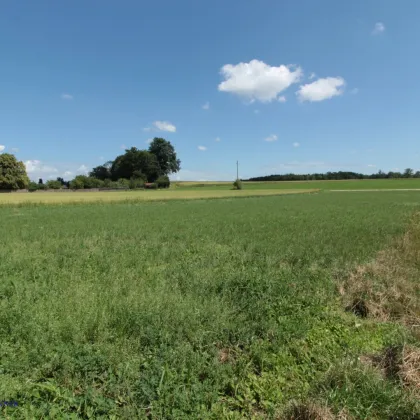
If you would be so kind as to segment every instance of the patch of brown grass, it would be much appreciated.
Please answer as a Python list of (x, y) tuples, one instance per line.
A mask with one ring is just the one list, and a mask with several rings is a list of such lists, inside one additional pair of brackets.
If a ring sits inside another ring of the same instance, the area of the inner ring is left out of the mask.
[(339, 287), (339, 291), (342, 296), (346, 308), (361, 317), (371, 317), (384, 321), (399, 321), (407, 325), (418, 328), (420, 324), (420, 265), (420, 212), (414, 216), (408, 232), (398, 239), (387, 249), (379, 252), (374, 260), (366, 264), (357, 267)]
[(399, 380), (403, 386), (413, 393), (416, 397), (420, 398), (420, 349), (415, 347), (406, 345), (407, 346), (393, 346), (386, 348), (380, 355), (364, 355), (359, 358), (362, 364), (378, 369), (384, 378), (395, 380)]

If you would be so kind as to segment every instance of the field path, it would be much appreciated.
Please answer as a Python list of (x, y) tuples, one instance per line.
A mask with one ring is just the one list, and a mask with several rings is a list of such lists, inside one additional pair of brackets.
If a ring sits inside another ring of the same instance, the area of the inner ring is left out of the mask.
[(383, 189), (352, 189), (332, 190), (332, 189), (328, 191), (335, 192), (370, 192), (389, 191), (393, 192), (398, 191), (420, 191), (420, 188), (414, 189), (403, 189), (399, 188), (395, 189), (381, 188)]

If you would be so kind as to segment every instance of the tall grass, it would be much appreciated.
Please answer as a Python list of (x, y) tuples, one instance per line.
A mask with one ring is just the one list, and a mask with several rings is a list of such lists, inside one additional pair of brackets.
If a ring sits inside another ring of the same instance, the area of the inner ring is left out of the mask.
[(419, 405), (396, 384), (378, 378), (371, 372), (365, 372), (357, 361), (360, 354), (378, 352), (387, 347), (412, 340), (407, 330), (397, 324), (362, 320), (342, 310), (335, 277), (370, 259), (405, 231), (411, 214), (418, 204), (418, 195), (403, 192), (374, 195), (344, 193), (235, 199), (137, 203), (0, 207), (0, 238), (5, 238), (0, 249), (0, 394), (4, 400), (17, 400), (20, 406), (3, 408), (4, 415), (17, 418), (175, 418), (237, 418), (252, 417), (275, 418), (293, 401), (323, 396), (336, 414), (344, 408), (357, 418), (386, 418), (392, 415), (416, 415)]

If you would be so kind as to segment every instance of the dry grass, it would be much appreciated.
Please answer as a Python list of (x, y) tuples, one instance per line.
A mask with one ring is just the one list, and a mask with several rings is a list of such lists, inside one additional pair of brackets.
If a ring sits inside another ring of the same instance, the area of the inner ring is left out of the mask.
[(399, 380), (404, 387), (411, 392), (412, 392), (415, 397), (420, 398), (420, 349), (409, 345), (403, 346), (393, 346), (386, 348), (380, 355), (364, 355), (359, 358), (362, 364), (378, 369), (384, 378), (394, 380)]
[(416, 214), (413, 219), (408, 231), (389, 248), (378, 253), (373, 261), (356, 268), (340, 286), (339, 290), (347, 309), (351, 310), (359, 316), (364, 317), (368, 316), (383, 321), (398, 321), (414, 328), (418, 328), (420, 323), (420, 284), (418, 280), (420, 273), (420, 214)]
[(275, 189), (259, 190), (242, 190), (238, 191), (230, 190), (203, 190), (199, 191), (193, 190), (170, 190), (146, 191), (102, 192), (60, 192), (54, 193), (14, 193), (0, 194), (0, 204), (41, 203), (51, 204), (95, 202), (141, 201), (185, 200), (186, 199), (204, 199), (219, 198), (242, 197), (268, 196), (288, 194), (317, 192), (313, 189), (303, 190), (279, 190)]

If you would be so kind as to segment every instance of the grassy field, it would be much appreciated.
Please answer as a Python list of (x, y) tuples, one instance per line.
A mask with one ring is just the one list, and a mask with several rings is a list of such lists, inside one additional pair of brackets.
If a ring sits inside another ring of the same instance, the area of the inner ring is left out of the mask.
[(249, 189), (237, 191), (233, 190), (230, 185), (230, 188), (222, 189), (202, 188), (204, 189), (181, 189), (155, 190), (125, 191), (117, 191), (109, 192), (105, 191), (97, 192), (53, 192), (31, 193), (8, 193), (0, 194), (0, 204), (51, 203), (51, 204), (100, 202), (109, 203), (124, 201), (155, 201), (178, 200), (201, 199), (237, 197), (262, 196), (312, 192), (318, 191), (314, 189), (293, 189), (281, 191), (274, 189)]
[[(383, 179), (361, 180), (320, 181), (284, 181), (262, 182), (244, 182), (243, 185), (245, 190), (288, 189), (310, 189), (333, 190), (373, 189), (420, 189), (420, 179)], [(217, 190), (230, 189), (233, 183), (227, 182), (174, 182), (175, 186), (180, 189), (212, 189)]]
[[(0, 206), (0, 264), (0, 399), (18, 402), (18, 407), (1, 407), (3, 418), (244, 419), (293, 419), (307, 410), (320, 416), (302, 418), (420, 419), (415, 367), (408, 372), (408, 361), (418, 356), (420, 334), (407, 315), (416, 317), (419, 302), (420, 218), (412, 215), (420, 209), (420, 196), (417, 192), (347, 193), (313, 193), (234, 199), (144, 202), (135, 201), (54, 206)], [(344, 309), (362, 290), (365, 308), (376, 308), (361, 317)], [(381, 286), (394, 292), (385, 300)], [(153, 191), (140, 194), (160, 194)]]

